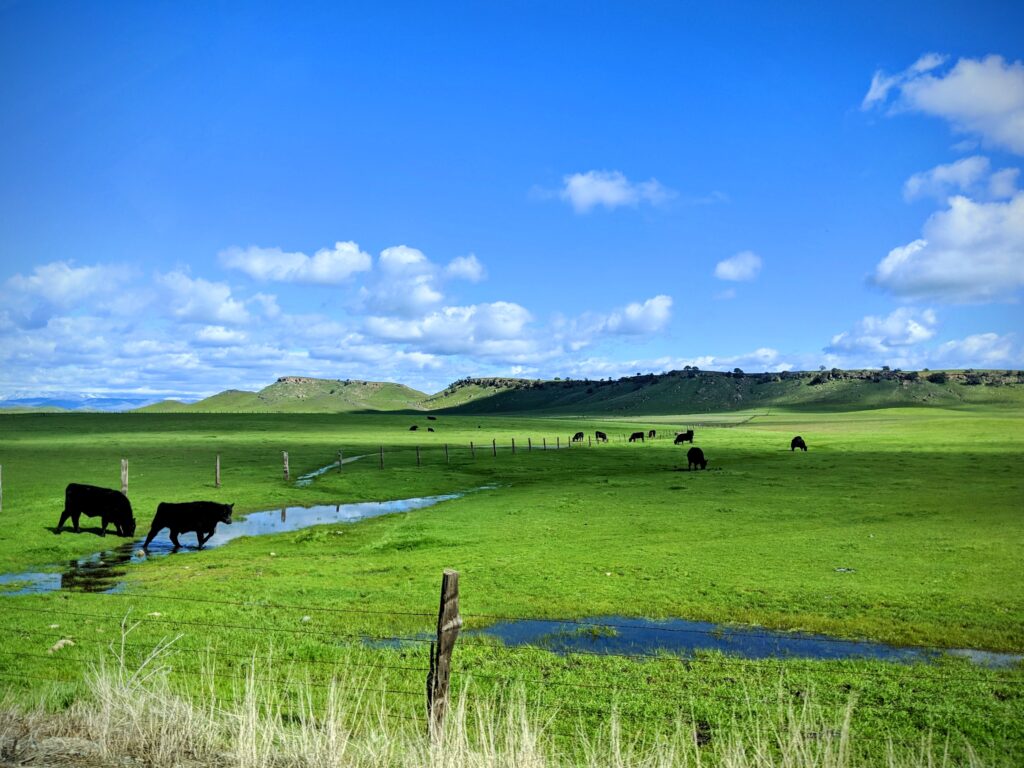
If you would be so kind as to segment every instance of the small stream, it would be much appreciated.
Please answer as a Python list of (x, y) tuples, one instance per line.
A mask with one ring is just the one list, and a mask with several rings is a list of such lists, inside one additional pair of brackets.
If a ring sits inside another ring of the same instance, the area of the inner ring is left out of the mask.
[(467, 633), (497, 638), (509, 646), (532, 645), (560, 654), (587, 653), (626, 655), (648, 655), (659, 652), (688, 656), (700, 651), (716, 651), (749, 659), (786, 658), (829, 660), (860, 658), (902, 663), (933, 661), (945, 654), (967, 658), (975, 664), (988, 667), (1009, 667), (1024, 661), (1024, 655), (967, 649), (937, 649), (897, 646), (867, 641), (847, 640), (824, 635), (674, 619), (652, 620), (618, 616), (601, 616), (574, 622), (551, 620), (507, 620)]
[[(122, 589), (127, 568), (150, 558), (165, 556), (174, 551), (166, 529), (150, 545), (148, 556), (141, 551), (144, 536), (132, 542), (125, 542), (114, 548), (71, 561), (57, 572), (31, 571), (16, 573), (0, 574), (0, 597), (64, 590), (84, 592), (115, 592)], [(294, 531), (317, 525), (354, 522), (389, 514), (407, 512), (431, 507), (441, 502), (461, 498), (464, 492), (379, 502), (367, 502), (333, 505), (319, 505), (310, 507), (292, 506), (251, 513), (229, 525), (218, 524), (215, 534), (204, 544), (204, 549), (215, 548), (242, 537), (261, 536)], [(179, 553), (196, 552), (195, 533), (184, 533), (179, 538), (183, 545)], [(4, 584), (14, 587), (5, 590)], [(488, 490), (489, 486), (475, 490)]]

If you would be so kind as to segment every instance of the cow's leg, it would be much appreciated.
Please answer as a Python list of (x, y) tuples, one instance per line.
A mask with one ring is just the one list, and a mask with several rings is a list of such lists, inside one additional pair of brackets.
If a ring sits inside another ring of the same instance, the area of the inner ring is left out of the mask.
[(209, 535), (204, 536), (204, 533), (201, 531), (197, 531), (198, 549), (202, 549), (205, 542), (209, 537)]
[(78, 510), (71, 512), (71, 516), (73, 524), (73, 529), (75, 533), (80, 533), (80, 528), (79, 523), (81, 514)]
[(143, 545), (143, 551), (148, 552), (149, 545), (161, 529), (156, 527), (156, 525), (152, 525), (150, 530), (147, 536)]
[(66, 521), (71, 518), (72, 514), (66, 507), (62, 512), (57, 528), (57, 533), (60, 533)]
[(173, 545), (175, 551), (179, 549), (181, 545), (178, 540), (178, 532), (173, 529), (170, 532), (170, 539)]

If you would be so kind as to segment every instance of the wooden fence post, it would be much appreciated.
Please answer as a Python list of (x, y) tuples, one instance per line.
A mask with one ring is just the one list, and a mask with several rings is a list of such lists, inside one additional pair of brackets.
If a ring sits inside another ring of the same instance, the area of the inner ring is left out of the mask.
[(450, 463), (449, 458), (449, 454), (448, 445), (446, 442), (444, 445), (444, 449), (446, 461), (446, 464)]
[(220, 489), (221, 485), (221, 463), (220, 456), (219, 452), (216, 456), (215, 471), (215, 487)]
[(470, 441), (470, 446), (472, 457), (475, 461), (475, 450), (473, 441)]
[(339, 449), (338, 454), (338, 460), (339, 470), (340, 472), (343, 468), (343, 451)]
[(559, 450), (560, 448), (560, 436), (556, 436), (556, 450)]
[(128, 492), (128, 459), (121, 459), (121, 493), (126, 496)]
[(515, 455), (516, 453), (515, 441), (514, 437), (512, 438), (511, 439), (511, 446), (512, 454)]
[(528, 452), (532, 452), (532, 438), (528, 437)]
[(492, 456), (496, 457), (496, 439), (492, 439)]
[(416, 449), (416, 459), (417, 467), (421, 466), (420, 452), (420, 448), (417, 444)]
[(381, 445), (379, 449), (379, 468), (382, 470), (384, 467), (384, 455), (383, 446)]
[(430, 662), (427, 684), (428, 734), (434, 738), (440, 737), (448, 704), (448, 698), (451, 664), (451, 657), (462, 622), (459, 612), (458, 572), (446, 569), (443, 574), (436, 634), (436, 641), (431, 643)]
[(588, 447), (592, 447), (592, 441), (591, 436), (588, 435)]
[(289, 482), (290, 478), (289, 457), (287, 452), (283, 450), (282, 454), (283, 466), (283, 473), (285, 482)]
[(543, 439), (542, 437), (543, 443), (543, 450), (547, 451), (546, 450), (546, 437), (544, 437)]

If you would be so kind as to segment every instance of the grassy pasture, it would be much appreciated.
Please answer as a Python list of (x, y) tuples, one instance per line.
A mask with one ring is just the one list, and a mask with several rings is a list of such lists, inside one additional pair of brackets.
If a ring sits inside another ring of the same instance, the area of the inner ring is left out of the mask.
[[(751, 411), (719, 417), (723, 426), (698, 428), (696, 442), (710, 459), (708, 472), (686, 472), (685, 448), (671, 445), (672, 428), (712, 420), (708, 415), (589, 420), (445, 415), (429, 423), (424, 415), (180, 414), (0, 416), (0, 458), (5, 483), (0, 573), (56, 564), (115, 543), (90, 533), (53, 535), (68, 481), (117, 486), (120, 457), (130, 459), (130, 494), (143, 537), (158, 501), (202, 498), (235, 503), (237, 513), (296, 505), (402, 498), (496, 486), (417, 512), (234, 542), (220, 549), (153, 560), (131, 569), (125, 595), (52, 594), (4, 598), (0, 605), (0, 684), (22, 695), (46, 691), (56, 706), (77, 698), (82, 668), (114, 637), (127, 610), (140, 623), (129, 642), (140, 654), (160, 638), (179, 635), (181, 684), (198, 686), (196, 667), (216, 668), (227, 691), (255, 653), (283, 677), (324, 682), (340, 658), (395, 694), (390, 705), (397, 716), (419, 713), (426, 650), (417, 640), (382, 647), (358, 642), (352, 635), (416, 637), (431, 626), (442, 568), (459, 569), (466, 629), (485, 626), (494, 615), (527, 617), (650, 616), (747, 623), (902, 643), (1024, 652), (1024, 579), (1021, 575), (1024, 417), (1018, 409), (909, 409), (820, 414)], [(745, 661), (708, 653), (691, 662), (574, 656), (508, 649), (467, 634), (457, 646), (454, 684), (484, 693), (518, 679), (531, 702), (569, 732), (576, 721), (597, 729), (613, 704), (623, 715), (623, 726), (650, 737), (678, 717), (720, 735), (737, 721), (754, 722), (809, 696), (835, 716), (854, 698), (853, 730), (866, 760), (883, 754), (886, 737), (910, 746), (931, 730), (958, 754), (962, 734), (988, 762), (1012, 764), (1024, 758), (1024, 675), (1019, 671), (986, 671), (956, 660), (907, 667), (867, 662)], [(280, 451), (289, 451), (293, 478), (336, 460), (338, 450), (366, 457), (301, 488), (283, 482)], [(610, 445), (541, 451), (541, 439), (564, 444), (576, 429), (608, 431)], [(652, 427), (663, 436), (638, 446), (623, 443), (622, 434)], [(811, 451), (790, 453), (792, 435), (803, 434)], [(213, 488), (213, 462), (222, 455), (223, 488)], [(46, 648), (63, 636), (77, 643), (50, 656)], [(378, 469), (378, 446), (385, 448), (385, 469)], [(51, 689), (47, 676), (71, 681)]]

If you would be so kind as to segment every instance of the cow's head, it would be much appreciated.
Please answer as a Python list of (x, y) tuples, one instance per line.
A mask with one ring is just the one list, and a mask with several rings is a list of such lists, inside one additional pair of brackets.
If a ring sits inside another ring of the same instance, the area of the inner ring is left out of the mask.
[(233, 504), (228, 504), (224, 505), (221, 505), (221, 516), (218, 521), (227, 524), (233, 523), (231, 517), (233, 509)]

